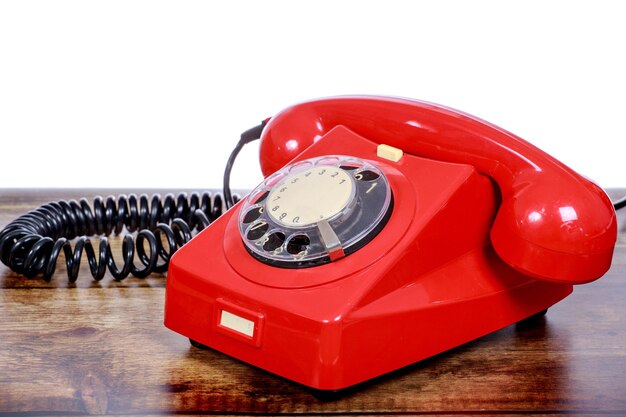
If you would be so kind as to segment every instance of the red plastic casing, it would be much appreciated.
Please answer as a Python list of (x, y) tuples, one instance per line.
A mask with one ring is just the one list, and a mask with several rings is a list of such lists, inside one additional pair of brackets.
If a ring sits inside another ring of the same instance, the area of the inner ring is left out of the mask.
[[(505, 189), (474, 166), (463, 163), (437, 161), (413, 155), (413, 147), (396, 163), (376, 157), (376, 145), (392, 137), (395, 146), (406, 143), (394, 137), (404, 134), (403, 128), (386, 124), (375, 129), (383, 135), (374, 139), (370, 131), (365, 138), (338, 123), (327, 131), (320, 128), (321, 134), (292, 161), (333, 154), (348, 154), (368, 160), (381, 168), (388, 178), (394, 197), (393, 211), (387, 225), (372, 241), (354, 253), (325, 265), (301, 269), (284, 269), (267, 265), (251, 257), (244, 247), (237, 226), (240, 204), (236, 205), (177, 252), (171, 260), (166, 291), (165, 323), (167, 327), (196, 341), (268, 371), (317, 389), (326, 390), (342, 389), (418, 361), (502, 328), (546, 309), (572, 292), (572, 285), (536, 279), (503, 261), (492, 248), (490, 232), (503, 199), (516, 198), (517, 193)], [(235, 315), (248, 325), (249, 335), (221, 323), (223, 314)], [(269, 123), (263, 146), (273, 143), (272, 138), (285, 128), (280, 115)], [(436, 134), (442, 130), (422, 122), (420, 130), (427, 136)], [(278, 167), (284, 159), (270, 163), (269, 155), (264, 161), (265, 171)], [(493, 172), (520, 170), (493, 163)], [(312, 122), (300, 114), (293, 122), (303, 121), (307, 127)], [(347, 124), (363, 124), (367, 122), (349, 119)], [(325, 116), (320, 123), (334, 123)], [(506, 240), (506, 236), (499, 236), (496, 241)]]

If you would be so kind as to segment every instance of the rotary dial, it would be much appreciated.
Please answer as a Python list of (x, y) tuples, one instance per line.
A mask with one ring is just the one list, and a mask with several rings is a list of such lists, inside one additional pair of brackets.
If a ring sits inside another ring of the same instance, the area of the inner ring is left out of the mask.
[(243, 242), (250, 253), (259, 260), (275, 266), (286, 267), (308, 267), (337, 260), (360, 248), (368, 242), (381, 230), (391, 213), (392, 197), (387, 179), (381, 170), (371, 163), (356, 158), (344, 156), (327, 156), (298, 162), (282, 169), (269, 177), (246, 198), (240, 211), (239, 228)]

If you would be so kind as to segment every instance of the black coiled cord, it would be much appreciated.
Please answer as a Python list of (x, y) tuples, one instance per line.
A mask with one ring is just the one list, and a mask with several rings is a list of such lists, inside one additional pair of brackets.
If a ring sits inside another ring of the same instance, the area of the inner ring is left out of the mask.
[[(41, 274), (49, 282), (54, 272), (61, 249), (65, 256), (69, 282), (77, 281), (82, 255), (84, 251), (93, 279), (100, 281), (108, 269), (115, 280), (122, 280), (130, 274), (141, 279), (153, 272), (165, 272), (171, 257), (180, 247), (190, 240), (194, 229), (201, 230), (223, 213), (222, 195), (206, 193), (181, 194), (176, 195), (168, 194), (163, 198), (157, 193), (150, 198), (146, 194), (102, 198), (96, 197), (91, 207), (86, 199), (54, 202), (46, 204), (19, 217), (0, 232), (0, 260), (15, 272), (31, 277)], [(122, 255), (123, 265), (120, 269), (115, 262), (107, 236), (113, 234), (120, 235), (124, 229), (131, 233), (138, 231), (135, 238), (130, 234), (125, 234), (122, 243)], [(97, 256), (90, 236), (100, 236)], [(141, 266), (134, 265), (135, 251)], [(77, 238), (72, 248), (70, 240)]]
[[(244, 145), (259, 138), (268, 120), (242, 133), (239, 142), (229, 158), (224, 175), (224, 197), (218, 193), (212, 196), (210, 192), (172, 195), (168, 193), (163, 199), (158, 193), (149, 198), (146, 194), (102, 198), (96, 197), (91, 207), (86, 199), (52, 202), (44, 205), (21, 216), (7, 225), (0, 233), (0, 260), (13, 271), (31, 278), (41, 274), (47, 282), (52, 278), (60, 252), (64, 252), (69, 282), (77, 281), (82, 255), (84, 251), (94, 280), (100, 281), (108, 269), (115, 280), (121, 281), (130, 274), (141, 279), (153, 272), (162, 273), (167, 270), (171, 256), (193, 237), (193, 231), (203, 229), (239, 200), (239, 196), (230, 194), (230, 173), (236, 157)], [(117, 268), (107, 236), (113, 234), (120, 235), (124, 230), (129, 233), (124, 234), (122, 245), (123, 268)], [(97, 256), (90, 237), (100, 236)], [(142, 265), (135, 266), (135, 252)], [(76, 239), (73, 248), (70, 241)], [(134, 239), (130, 233), (137, 232)]]

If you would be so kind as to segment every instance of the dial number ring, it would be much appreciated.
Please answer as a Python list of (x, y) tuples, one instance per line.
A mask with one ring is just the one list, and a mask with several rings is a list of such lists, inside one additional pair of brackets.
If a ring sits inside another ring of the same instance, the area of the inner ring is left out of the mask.
[(275, 187), (270, 193), (267, 200), (268, 213), (277, 223), (286, 227), (297, 228), (312, 226), (319, 221), (330, 219), (338, 215), (354, 200), (355, 188), (353, 178), (341, 169), (323, 165), (313, 167), (289, 176)]

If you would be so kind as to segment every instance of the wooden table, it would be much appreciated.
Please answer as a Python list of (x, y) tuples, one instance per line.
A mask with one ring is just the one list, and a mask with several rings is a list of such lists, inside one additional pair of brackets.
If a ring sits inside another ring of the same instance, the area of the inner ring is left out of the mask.
[[(165, 276), (152, 276), (144, 280), (131, 278), (119, 283), (107, 277), (100, 283), (94, 282), (84, 268), (76, 285), (68, 283), (61, 270), (50, 284), (38, 279), (24, 279), (0, 265), (0, 415), (13, 413), (45, 415), (122, 414), (396, 414), (456, 415), (553, 414), (626, 415), (626, 233), (623, 209), (620, 213), (620, 237), (612, 269), (602, 280), (575, 288), (575, 293), (551, 309), (545, 319), (532, 326), (512, 326), (349, 391), (336, 401), (319, 401), (305, 388), (213, 351), (202, 351), (191, 347), (187, 339), (166, 329), (162, 324)], [(25, 211), (48, 201), (97, 194), (86, 190), (0, 190), (0, 227)], [(613, 195), (622, 195), (626, 190), (618, 190)]]

